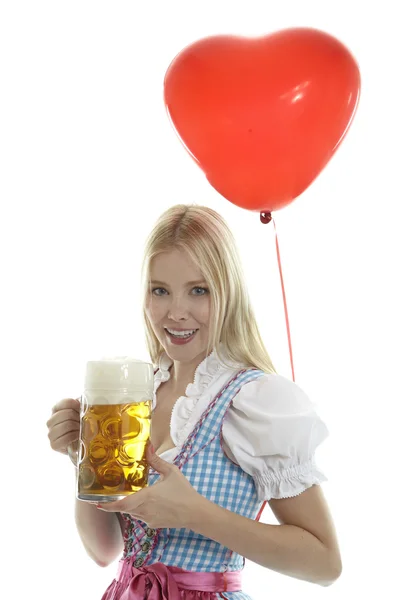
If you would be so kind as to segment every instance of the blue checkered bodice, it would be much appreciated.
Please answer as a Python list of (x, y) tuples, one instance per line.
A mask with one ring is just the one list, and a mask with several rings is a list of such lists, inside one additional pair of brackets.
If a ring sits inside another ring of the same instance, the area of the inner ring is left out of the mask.
[[(213, 502), (231, 511), (254, 520), (259, 518), (263, 503), (258, 500), (255, 485), (253, 479), (225, 455), (222, 446), (222, 426), (225, 415), (234, 398), (243, 385), (258, 378), (264, 374), (260, 369), (245, 369), (237, 372), (208, 405), (174, 461), (197, 492)], [(151, 529), (144, 523), (129, 515), (123, 514), (126, 524), (124, 558), (134, 557), (134, 566), (149, 565), (159, 561), (167, 565), (172, 565), (187, 570), (202, 572), (215, 571), (220, 572), (241, 570), (244, 566), (244, 558), (213, 540), (205, 537), (185, 528), (176, 529), (172, 528)], [(154, 484), (160, 475), (150, 468), (149, 475), (149, 486)], [(240, 593), (228, 593), (229, 597), (238, 598)]]

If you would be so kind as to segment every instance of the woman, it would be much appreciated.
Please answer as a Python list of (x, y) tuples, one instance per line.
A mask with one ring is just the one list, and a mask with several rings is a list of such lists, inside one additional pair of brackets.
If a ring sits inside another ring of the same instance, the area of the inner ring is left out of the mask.
[[(141, 600), (151, 594), (151, 598), (249, 600), (249, 596), (241, 591), (240, 574), (246, 558), (277, 572), (324, 586), (332, 584), (341, 574), (341, 558), (334, 526), (319, 484), (327, 480), (315, 465), (315, 449), (329, 435), (326, 426), (316, 413), (310, 400), (298, 385), (276, 372), (261, 339), (248, 296), (234, 239), (224, 220), (214, 211), (202, 206), (176, 205), (161, 215), (147, 241), (142, 272), (144, 288), (143, 309), (147, 343), (152, 362), (156, 365), (151, 437), (149, 487), (120, 501), (100, 506), (76, 500), (76, 524), (87, 553), (100, 565), (107, 566), (123, 552), (116, 577), (104, 594), (103, 600)], [(52, 449), (63, 452), (79, 435), (79, 402), (67, 398), (55, 406), (48, 424)], [(272, 525), (257, 522), (267, 501), (280, 524)]]

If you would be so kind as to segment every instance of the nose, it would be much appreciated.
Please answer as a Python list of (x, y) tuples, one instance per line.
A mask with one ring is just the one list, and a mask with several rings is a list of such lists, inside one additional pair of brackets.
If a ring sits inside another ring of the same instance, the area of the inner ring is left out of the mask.
[(188, 319), (189, 314), (188, 307), (182, 299), (178, 297), (171, 301), (168, 312), (168, 318), (174, 321), (183, 321)]

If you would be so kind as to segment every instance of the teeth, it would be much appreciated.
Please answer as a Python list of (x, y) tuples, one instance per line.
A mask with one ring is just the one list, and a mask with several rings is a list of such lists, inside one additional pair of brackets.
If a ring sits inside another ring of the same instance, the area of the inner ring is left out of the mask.
[(167, 328), (165, 328), (169, 333), (177, 337), (190, 337), (196, 330), (179, 331), (171, 330)]

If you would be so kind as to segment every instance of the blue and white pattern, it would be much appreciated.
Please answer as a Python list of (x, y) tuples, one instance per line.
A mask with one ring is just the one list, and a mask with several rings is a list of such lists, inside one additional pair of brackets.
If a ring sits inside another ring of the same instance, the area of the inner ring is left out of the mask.
[[(174, 461), (191, 484), (202, 496), (226, 509), (253, 520), (258, 518), (265, 503), (258, 500), (254, 479), (230, 460), (224, 453), (222, 446), (222, 426), (224, 418), (235, 396), (243, 385), (263, 375), (263, 371), (256, 369), (245, 369), (237, 372), (209, 404)], [(246, 561), (243, 557), (214, 541), (185, 528), (178, 529), (166, 528), (156, 530), (148, 528), (146, 524), (125, 513), (123, 517), (127, 525), (125, 536), (125, 549), (123, 558), (134, 558), (133, 566), (149, 565), (159, 561), (170, 566), (176, 566), (186, 570), (201, 572), (241, 571)], [(250, 596), (241, 592), (224, 592), (222, 597), (232, 600), (251, 600)], [(155, 484), (160, 474), (150, 468), (149, 477), (149, 485)]]

